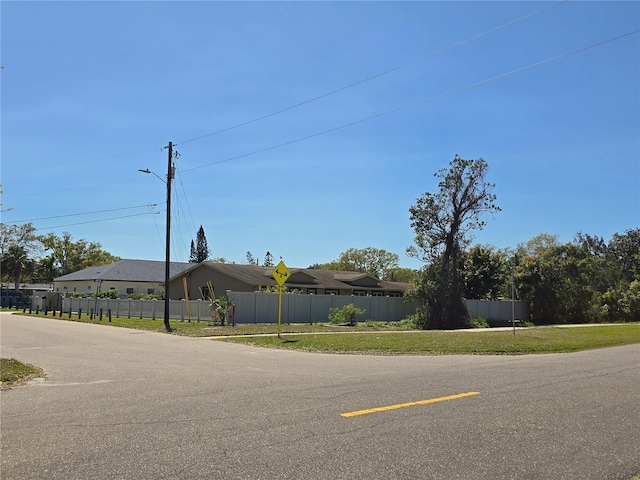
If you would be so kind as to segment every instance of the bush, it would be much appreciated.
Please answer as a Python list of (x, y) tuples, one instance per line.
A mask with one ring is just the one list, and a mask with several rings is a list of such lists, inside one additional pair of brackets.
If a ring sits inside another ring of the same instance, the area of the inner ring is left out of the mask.
[(355, 307), (353, 303), (349, 303), (351, 304), (346, 305), (340, 309), (336, 308), (330, 308), (328, 317), (330, 322), (334, 324), (348, 324), (352, 326), (356, 325), (355, 316), (359, 314), (364, 314), (367, 310)]
[(471, 323), (473, 328), (489, 328), (490, 326), (488, 322), (485, 318), (479, 316), (473, 319), (472, 319)]
[(133, 300), (164, 300), (164, 292), (159, 292), (161, 293), (146, 294), (142, 293), (135, 293), (129, 294), (127, 298)]
[(101, 298), (118, 299), (120, 294), (119, 290), (117, 289), (110, 289), (108, 290), (102, 290), (92, 295), (92, 298)]
[(208, 307), (212, 314), (212, 318), (215, 325), (225, 326), (227, 324), (227, 320), (231, 313), (233, 306), (226, 297), (220, 297), (213, 299)]

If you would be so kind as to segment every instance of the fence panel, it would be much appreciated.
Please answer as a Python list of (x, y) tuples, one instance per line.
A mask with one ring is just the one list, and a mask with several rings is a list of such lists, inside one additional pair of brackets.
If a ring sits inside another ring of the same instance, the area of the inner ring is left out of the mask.
[[(359, 308), (366, 309), (365, 313), (357, 316), (355, 320), (398, 321), (414, 313), (419, 303), (399, 297), (362, 297), (358, 296), (283, 294), (282, 299), (282, 313), (281, 322), (286, 323), (326, 323), (331, 308), (341, 308), (350, 303)], [(164, 300), (97, 299), (91, 298), (63, 298), (62, 303), (63, 311), (77, 313), (81, 308), (84, 315), (99, 315), (101, 308), (105, 316), (111, 308), (112, 316), (120, 317), (162, 319), (164, 315)], [(278, 295), (255, 292), (228, 292), (229, 301), (235, 305), (235, 323), (276, 323), (278, 319)], [(471, 318), (480, 317), (493, 321), (510, 322), (512, 317), (512, 301), (503, 301), (465, 300)], [(206, 301), (198, 300), (190, 302), (191, 320), (208, 321), (212, 318)], [(176, 320), (189, 320), (185, 300), (171, 300), (170, 305), (170, 318)], [(527, 302), (515, 301), (513, 305), (515, 319), (522, 321), (529, 319), (529, 308)], [(32, 297), (32, 310), (45, 308), (44, 300), (40, 297)]]

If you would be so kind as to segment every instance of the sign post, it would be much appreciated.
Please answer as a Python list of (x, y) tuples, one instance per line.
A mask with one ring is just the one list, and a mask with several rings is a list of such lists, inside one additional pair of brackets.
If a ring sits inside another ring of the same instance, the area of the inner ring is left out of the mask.
[(290, 273), (283, 261), (280, 261), (276, 267), (272, 274), (274, 278), (279, 285), (279, 292), (278, 315), (278, 338), (281, 338), (281, 321), (282, 299), (282, 295), (283, 285), (286, 281), (290, 274)]

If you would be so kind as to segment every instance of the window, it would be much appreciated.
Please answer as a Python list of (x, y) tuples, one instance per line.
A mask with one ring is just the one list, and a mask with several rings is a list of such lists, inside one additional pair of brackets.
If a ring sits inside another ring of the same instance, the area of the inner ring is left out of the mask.
[(337, 290), (326, 289), (325, 292), (325, 294), (330, 295), (339, 295), (339, 291)]
[(134, 288), (130, 287), (127, 287), (126, 290), (126, 294), (130, 295), (130, 294), (134, 293)]
[[(205, 299), (208, 298), (214, 298), (214, 294), (213, 296), (212, 293), (215, 294), (215, 292), (211, 292), (210, 293), (209, 288), (208, 286), (204, 286), (202, 287), (201, 288), (202, 294)], [(215, 287), (214, 290), (215, 291)]]
[(153, 294), (155, 293), (155, 289), (153, 288), (148, 288), (147, 293), (149, 294)]
[(354, 296), (365, 296), (368, 294), (364, 291), (358, 291), (354, 290), (353, 293)]
[(317, 294), (317, 289), (315, 288), (308, 288), (307, 291), (308, 294)]
[(384, 292), (378, 291), (373, 291), (372, 293), (371, 291), (371, 296), (382, 297), (384, 296)]
[(401, 292), (389, 292), (388, 296), (396, 298), (401, 297), (403, 296)]

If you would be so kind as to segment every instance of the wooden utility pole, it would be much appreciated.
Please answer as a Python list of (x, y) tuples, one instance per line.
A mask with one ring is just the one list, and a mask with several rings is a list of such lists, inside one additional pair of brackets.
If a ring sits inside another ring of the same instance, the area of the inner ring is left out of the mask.
[(167, 179), (166, 183), (167, 187), (167, 198), (166, 202), (167, 206), (166, 221), (166, 244), (165, 267), (165, 288), (164, 311), (164, 324), (165, 328), (168, 332), (172, 331), (169, 318), (170, 300), (170, 288), (169, 284), (170, 278), (170, 243), (171, 233), (170, 229), (171, 225), (171, 182), (173, 178), (173, 145), (170, 141), (167, 147), (168, 151), (168, 164)]

